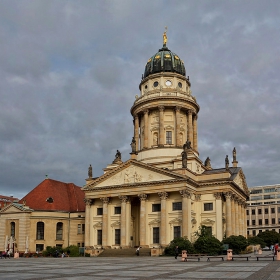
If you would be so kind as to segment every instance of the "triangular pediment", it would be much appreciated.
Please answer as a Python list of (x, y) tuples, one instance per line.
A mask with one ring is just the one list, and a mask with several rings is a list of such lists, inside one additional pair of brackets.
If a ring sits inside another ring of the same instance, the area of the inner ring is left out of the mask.
[(2, 214), (6, 214), (24, 212), (32, 212), (33, 210), (24, 206), (24, 205), (16, 203), (11, 203), (13, 204), (10, 204), (4, 208), (0, 210), (1, 215)]
[(241, 169), (235, 177), (233, 181), (234, 181), (234, 183), (238, 185), (240, 189), (242, 189), (248, 196), (249, 194), (249, 190), (247, 186), (246, 179), (244, 174)]
[(88, 190), (94, 188), (100, 188), (110, 186), (125, 185), (146, 183), (153, 182), (168, 181), (172, 180), (181, 179), (181, 180), (187, 178), (182, 175), (174, 173), (170, 171), (152, 166), (148, 164), (143, 163), (133, 160), (128, 160), (128, 161), (109, 171), (100, 177), (90, 184), (84, 187), (83, 190)]

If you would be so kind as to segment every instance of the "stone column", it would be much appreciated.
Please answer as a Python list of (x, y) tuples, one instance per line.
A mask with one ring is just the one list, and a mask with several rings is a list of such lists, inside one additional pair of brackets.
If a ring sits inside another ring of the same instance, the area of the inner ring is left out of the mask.
[(142, 148), (147, 149), (148, 147), (148, 137), (149, 139), (148, 135), (149, 131), (148, 130), (148, 116), (149, 110), (145, 110), (144, 113), (144, 147)]
[(177, 106), (175, 109), (176, 126), (176, 146), (178, 147), (182, 146), (182, 143), (180, 143), (180, 110), (181, 108)]
[(193, 138), (193, 130), (192, 119), (192, 115), (193, 111), (192, 110), (188, 110), (188, 126), (187, 137), (190, 142), (191, 140), (191, 146), (194, 147)]
[(198, 151), (198, 141), (197, 137), (198, 139), (197, 134), (197, 120), (198, 116), (196, 115), (195, 114), (193, 121), (193, 143), (194, 141), (193, 146), (195, 151)]
[(245, 200), (244, 205), (244, 218), (245, 222), (244, 227), (244, 235), (247, 239), (247, 213), (246, 215), (247, 204)]
[(224, 194), (226, 198), (226, 237), (228, 237), (232, 235), (232, 216), (231, 205), (232, 193), (230, 192), (226, 192), (228, 193), (224, 193)]
[(242, 209), (242, 201), (240, 200), (238, 200), (238, 216), (239, 230), (238, 235), (242, 235), (242, 230), (243, 226), (242, 219), (244, 215), (243, 216)]
[(222, 193), (214, 193), (214, 197), (216, 198), (216, 238), (220, 240), (220, 242), (223, 238), (223, 230), (222, 213), (223, 213), (222, 208)]
[(131, 202), (129, 196), (127, 201), (126, 208), (126, 243), (127, 245), (131, 245), (130, 240), (130, 236), (132, 235), (131, 232)]
[(163, 147), (165, 143), (164, 130), (164, 106), (159, 106), (159, 147)]
[(231, 204), (231, 209), (232, 225), (232, 230), (231, 235), (235, 235), (236, 231), (235, 222), (235, 198), (233, 194), (232, 193)]
[(94, 236), (93, 223), (94, 207), (93, 208), (94, 203), (94, 199), (91, 200), (90, 215), (90, 220), (89, 227), (90, 225), (89, 236), (89, 246), (93, 246), (94, 244)]
[(238, 237), (239, 233), (239, 226), (238, 211), (238, 204), (239, 198), (236, 197), (235, 200), (235, 235), (237, 235)]
[(126, 213), (126, 205), (128, 198), (127, 196), (119, 196), (119, 197), (121, 201), (121, 246), (127, 246), (128, 244), (126, 242), (127, 238), (126, 234), (127, 234)]
[(166, 218), (166, 200), (168, 196), (168, 193), (166, 192), (161, 192), (157, 194), (160, 196), (161, 202), (161, 214), (160, 231), (160, 242), (161, 246), (163, 246), (167, 245), (166, 236), (166, 229), (167, 225)]
[(103, 207), (102, 224), (102, 246), (108, 246), (108, 232), (109, 228), (108, 223), (108, 208), (109, 198), (107, 197), (102, 197), (104, 198), (100, 198), (103, 203)]
[(180, 193), (182, 197), (182, 236), (184, 237), (186, 236), (191, 242), (191, 227), (192, 229), (191, 220), (191, 192), (190, 192), (186, 190), (181, 190)]
[(145, 194), (139, 194), (138, 196), (140, 200), (140, 246), (145, 246), (147, 242), (146, 241), (146, 203), (147, 195)]
[(91, 202), (93, 200), (89, 199), (84, 199), (85, 205), (86, 203), (85, 212), (85, 247), (91, 246), (90, 245), (90, 218)]
[(134, 136), (136, 143), (136, 151), (140, 150), (139, 149), (139, 120), (138, 115), (135, 115), (134, 118)]

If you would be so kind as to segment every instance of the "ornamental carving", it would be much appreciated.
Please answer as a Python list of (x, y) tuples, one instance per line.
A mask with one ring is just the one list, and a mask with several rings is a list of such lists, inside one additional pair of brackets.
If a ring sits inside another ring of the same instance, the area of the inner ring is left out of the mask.
[(192, 193), (187, 190), (181, 190), (179, 191), (182, 197), (185, 198), (189, 198), (190, 200)]
[(109, 202), (109, 198), (107, 197), (102, 197), (104, 198), (100, 198), (100, 199), (103, 203), (104, 204), (108, 204)]
[(226, 198), (227, 201), (229, 199), (230, 201), (233, 197), (233, 196), (232, 192), (225, 192), (224, 194)]
[(200, 201), (201, 199), (201, 194), (195, 194), (195, 201)]
[(217, 200), (221, 200), (222, 196), (222, 193), (221, 193), (218, 192), (213, 194), (214, 196)]
[(147, 197), (147, 194), (139, 194), (138, 196), (141, 202), (142, 201), (146, 201)]
[(87, 206), (91, 206), (92, 204), (92, 199), (84, 199), (84, 201), (86, 205)]
[(120, 199), (122, 203), (126, 203), (128, 200), (129, 199), (128, 196), (125, 196), (119, 195), (119, 199)]
[(166, 192), (159, 192), (158, 194), (161, 200), (166, 200), (168, 196), (168, 193)]

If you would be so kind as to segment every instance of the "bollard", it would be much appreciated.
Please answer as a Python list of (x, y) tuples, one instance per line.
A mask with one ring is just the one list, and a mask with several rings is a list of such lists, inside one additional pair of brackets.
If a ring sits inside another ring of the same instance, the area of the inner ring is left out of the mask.
[(15, 252), (14, 254), (14, 258), (19, 258), (19, 252)]
[(280, 259), (280, 249), (277, 249), (276, 256), (276, 260), (279, 261)]
[(258, 251), (258, 254), (261, 255), (262, 253), (262, 248), (260, 247)]
[(181, 261), (187, 261), (187, 251), (186, 250), (182, 250), (182, 257)]
[(227, 260), (230, 261), (232, 260), (232, 249), (228, 249), (227, 252)]

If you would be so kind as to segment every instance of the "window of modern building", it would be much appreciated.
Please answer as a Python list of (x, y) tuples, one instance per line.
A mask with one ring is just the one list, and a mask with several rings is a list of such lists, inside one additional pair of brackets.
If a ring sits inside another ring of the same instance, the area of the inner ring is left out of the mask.
[(270, 224), (268, 223), (268, 219), (265, 219), (265, 225), (266, 225)]
[(275, 218), (272, 218), (272, 219), (271, 223), (274, 224), (275, 224)]
[(265, 210), (265, 214), (268, 214), (268, 208), (263, 209)]
[(97, 215), (103, 215), (103, 208), (97, 208)]
[(160, 212), (161, 210), (161, 204), (152, 204), (152, 212)]
[(114, 210), (114, 214), (121, 214), (121, 207), (117, 206), (119, 207), (115, 207)]
[(256, 230), (253, 230), (252, 233), (253, 236), (256, 236)]
[(56, 226), (56, 240), (62, 240), (63, 238), (63, 224), (62, 222), (58, 222)]
[(251, 194), (255, 194), (262, 193), (262, 189), (255, 189), (257, 190), (253, 190), (252, 189)]
[(36, 251), (39, 252), (43, 251), (44, 249), (44, 244), (36, 244)]
[(180, 210), (182, 210), (182, 202), (173, 202), (172, 207), (173, 211)]
[(271, 213), (274, 214), (275, 212), (275, 208), (271, 208)]
[(261, 194), (260, 196), (251, 196), (250, 198), (251, 202), (253, 200), (261, 200), (262, 198)]
[(252, 215), (255, 215), (255, 209), (252, 209)]
[(262, 209), (258, 209), (258, 214), (262, 214)]
[(153, 242), (154, 244), (159, 243), (159, 227), (154, 227), (153, 230)]
[(266, 193), (271, 192), (276, 192), (275, 188), (266, 188), (268, 189), (264, 189), (265, 194)]
[(166, 131), (166, 144), (172, 144), (172, 132), (170, 131)]
[(11, 222), (10, 224), (11, 228), (10, 226), (11, 232), (11, 234), (9, 234), (13, 237), (15, 237), (15, 222)]
[(38, 222), (37, 225), (37, 235), (36, 233), (37, 238), (35, 239), (40, 240), (44, 240), (44, 223), (42, 222)]
[(265, 202), (263, 203), (265, 204), (275, 204), (275, 201), (267, 201)]
[(204, 203), (204, 211), (212, 211), (213, 209), (213, 203)]
[(97, 230), (97, 245), (102, 245), (102, 230)]
[(254, 219), (253, 221), (252, 219), (252, 225), (255, 225), (256, 224)]
[(174, 226), (174, 238), (178, 238), (181, 237), (181, 227), (179, 226)]
[(120, 242), (121, 230), (119, 229), (115, 229), (115, 244), (117, 245), (118, 244), (119, 246)]
[(262, 219), (259, 219), (259, 225), (262, 225)]

